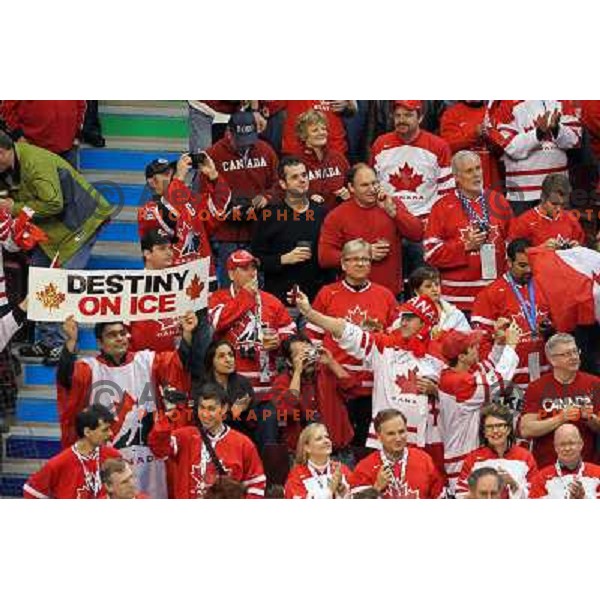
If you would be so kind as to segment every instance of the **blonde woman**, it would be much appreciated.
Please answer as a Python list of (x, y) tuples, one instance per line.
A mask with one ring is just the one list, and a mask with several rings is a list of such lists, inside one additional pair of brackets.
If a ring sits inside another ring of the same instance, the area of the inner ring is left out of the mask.
[(348, 496), (349, 488), (347, 481), (350, 471), (345, 465), (330, 460), (332, 445), (327, 429), (323, 424), (313, 423), (304, 428), (298, 439), (296, 454), (296, 464), (290, 472), (285, 487), (285, 498), (312, 499), (325, 499), (344, 498)]

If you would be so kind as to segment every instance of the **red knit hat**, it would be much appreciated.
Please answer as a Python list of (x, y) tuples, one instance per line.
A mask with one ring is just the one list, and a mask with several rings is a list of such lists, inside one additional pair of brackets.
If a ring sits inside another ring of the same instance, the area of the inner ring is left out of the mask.
[(230, 254), (227, 260), (226, 266), (228, 271), (231, 271), (239, 267), (244, 267), (249, 265), (253, 263), (258, 267), (260, 265), (260, 261), (254, 256), (249, 252), (245, 250), (237, 250)]
[(427, 296), (415, 296), (399, 307), (399, 314), (412, 314), (420, 318), (428, 329), (432, 329), (439, 321), (439, 315), (437, 307), (432, 299)]

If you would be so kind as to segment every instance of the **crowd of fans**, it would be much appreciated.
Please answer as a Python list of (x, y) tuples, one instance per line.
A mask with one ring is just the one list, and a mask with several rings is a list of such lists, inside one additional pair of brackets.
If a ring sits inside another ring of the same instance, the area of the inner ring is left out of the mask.
[[(144, 169), (149, 195), (140, 200), (138, 223), (145, 269), (156, 270), (211, 257), (208, 308), (173, 319), (98, 324), (94, 329), (99, 351), (95, 358), (77, 357), (78, 323), (69, 318), (61, 328), (37, 322), (36, 342), (21, 349), (19, 358), (57, 364), (57, 401), (64, 450), (28, 479), (23, 494), (35, 498), (596, 498), (600, 493), (600, 468), (597, 461), (600, 400), (597, 326), (581, 323), (571, 331), (559, 331), (529, 257), (530, 249), (561, 250), (583, 246), (597, 250), (596, 197), (600, 102), (592, 101), (190, 101), (190, 150), (173, 162), (158, 156)], [(77, 170), (77, 139), (103, 146), (97, 116), (89, 134), (83, 134), (85, 102), (3, 101), (0, 108), (7, 133), (0, 132), (0, 241), (6, 252), (25, 252), (30, 265), (84, 269), (100, 229), (115, 209)], [(13, 363), (8, 343), (26, 318), (21, 284), (1, 281), (0, 366)], [(95, 403), (92, 391), (98, 382), (111, 382), (120, 393)], [(15, 382), (7, 378), (3, 412), (14, 406)], [(226, 128), (212, 126), (216, 112), (230, 114)]]

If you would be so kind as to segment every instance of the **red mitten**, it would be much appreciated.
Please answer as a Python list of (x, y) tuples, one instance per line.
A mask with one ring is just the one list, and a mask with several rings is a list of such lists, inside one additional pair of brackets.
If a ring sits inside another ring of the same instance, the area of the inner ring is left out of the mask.
[(13, 239), (16, 245), (25, 250), (30, 250), (40, 243), (48, 241), (48, 238), (44, 231), (32, 223), (32, 218), (35, 213), (31, 208), (24, 206), (18, 217), (13, 223)]

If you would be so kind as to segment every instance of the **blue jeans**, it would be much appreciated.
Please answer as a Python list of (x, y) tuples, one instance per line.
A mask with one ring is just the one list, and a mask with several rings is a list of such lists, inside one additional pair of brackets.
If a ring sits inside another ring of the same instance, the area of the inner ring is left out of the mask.
[[(36, 339), (49, 348), (54, 348), (64, 344), (65, 338), (60, 323), (41, 322), (37, 322), (37, 326)], [(88, 262), (97, 236), (97, 233), (87, 242), (65, 263), (61, 264), (61, 268), (75, 270), (84, 269)], [(32, 266), (43, 267), (49, 267), (52, 261), (39, 246), (34, 248), (30, 256)]]
[(272, 402), (268, 401), (259, 403), (252, 408), (256, 412), (257, 422), (255, 437), (256, 445), (261, 452), (266, 445), (278, 443), (278, 423), (276, 409)]

